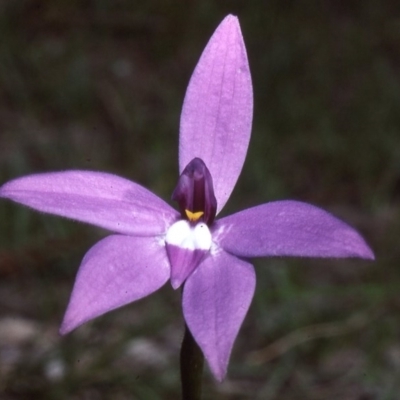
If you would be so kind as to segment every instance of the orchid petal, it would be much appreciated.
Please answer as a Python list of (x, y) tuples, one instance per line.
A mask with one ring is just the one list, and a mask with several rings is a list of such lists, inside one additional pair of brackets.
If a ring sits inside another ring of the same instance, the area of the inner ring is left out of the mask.
[(158, 238), (112, 235), (99, 242), (91, 248), (85, 256), (78, 272), (69, 304), (60, 329), (60, 334), (65, 334), (88, 321), (107, 312), (142, 298), (154, 292), (166, 283), (170, 275), (170, 268), (164, 245)]
[(13, 180), (3, 185), (0, 189), (0, 196), (44, 212), (62, 216), (93, 224), (118, 233), (148, 236), (164, 233), (169, 225), (178, 218), (179, 214), (167, 204), (153, 193), (139, 185), (126, 179), (111, 174), (87, 171), (64, 171), (66, 172), (47, 173), (32, 175)]
[(171, 283), (173, 288), (176, 289), (181, 285), (200, 263), (205, 255), (209, 252), (212, 244), (212, 237), (209, 229), (205, 223), (199, 223), (194, 226), (186, 220), (180, 220), (174, 224), (169, 228), (165, 237), (166, 250), (171, 266)]
[(255, 288), (255, 274), (253, 266), (219, 249), (217, 253), (206, 258), (186, 281), (183, 293), (183, 311), (186, 322), (194, 338), (203, 352), (213, 374), (218, 381), (222, 381), (225, 376), (233, 344), (252, 300)]
[(213, 179), (215, 195), (217, 199), (217, 213), (221, 210), (227, 201), (233, 189), (241, 171), (247, 151), (251, 131), (253, 100), (251, 77), (244, 43), (238, 20), (235, 16), (229, 15), (221, 23), (209, 41), (195, 69), (188, 86), (182, 110), (180, 126), (179, 163), (181, 173), (189, 162), (196, 157), (202, 159), (210, 171)]
[(276, 201), (248, 209), (229, 216), (218, 221), (213, 236), (215, 241), (228, 252), (241, 257), (278, 256), (325, 257), (339, 258), (346, 257), (357, 257), (369, 259), (374, 259), (373, 253), (359, 233), (345, 223), (323, 210), (309, 204), (295, 201)]
[(179, 288), (182, 284), (191, 274), (196, 268), (202, 260), (207, 253), (207, 251), (199, 249), (192, 250), (179, 247), (180, 246), (171, 245), (167, 244), (166, 248), (171, 268), (171, 284), (174, 289)]

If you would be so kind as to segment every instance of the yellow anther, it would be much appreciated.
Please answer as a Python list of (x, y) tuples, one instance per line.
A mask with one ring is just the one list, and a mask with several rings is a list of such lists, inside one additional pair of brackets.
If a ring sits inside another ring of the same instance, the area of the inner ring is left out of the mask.
[(199, 219), (204, 213), (203, 211), (194, 212), (188, 211), (190, 210), (185, 209), (185, 212), (187, 217), (189, 221), (194, 222), (198, 221)]

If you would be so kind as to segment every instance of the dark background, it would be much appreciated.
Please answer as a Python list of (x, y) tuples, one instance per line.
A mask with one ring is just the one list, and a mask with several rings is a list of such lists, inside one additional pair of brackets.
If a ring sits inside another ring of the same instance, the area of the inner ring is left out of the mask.
[[(206, 367), (203, 399), (356, 400), (399, 399), (400, 387), (400, 106), (400, 8), (398, 1), (277, 0), (261, 1), (62, 0), (15, 0), (0, 2), (0, 182), (29, 173), (71, 169), (89, 169), (107, 171), (130, 178), (169, 200), (178, 176), (177, 153), (180, 110), (188, 80), (206, 42), (226, 13), (239, 15), (252, 72), (255, 97), (253, 132), (247, 159), (238, 184), (223, 214), (275, 199), (297, 199), (321, 206), (357, 227), (376, 252), (377, 262), (354, 260), (256, 259), (257, 279), (256, 296), (235, 345), (226, 382), (217, 385)], [(57, 333), (81, 258), (106, 232), (86, 225), (36, 213), (5, 201), (0, 202), (0, 399), (13, 400), (38, 398), (68, 400), (178, 399), (179, 395), (178, 355), (182, 332), (180, 294), (167, 285), (154, 295), (90, 322), (63, 338)]]

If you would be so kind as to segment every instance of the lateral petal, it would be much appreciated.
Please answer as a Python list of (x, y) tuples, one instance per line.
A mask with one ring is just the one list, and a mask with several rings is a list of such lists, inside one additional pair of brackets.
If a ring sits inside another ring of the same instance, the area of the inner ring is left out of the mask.
[(229, 254), (219, 248), (216, 254), (211, 255), (206, 258), (186, 281), (183, 292), (183, 311), (186, 322), (194, 338), (202, 350), (205, 357), (215, 378), (219, 381), (224, 380), (233, 344), (252, 300), (255, 288), (255, 273), (252, 265)]
[(251, 130), (253, 107), (253, 96), (251, 78), (244, 42), (237, 17), (228, 15), (218, 27), (205, 48), (191, 78), (186, 94), (181, 115), (180, 130), (179, 161), (180, 174), (191, 160), (198, 157), (204, 161), (212, 176), (217, 204), (217, 213), (221, 210), (227, 201), (233, 189), (241, 171), (247, 151)]
[(107, 312), (147, 296), (163, 286), (170, 276), (170, 268), (164, 245), (155, 237), (134, 237), (118, 235), (112, 235), (102, 240), (92, 247), (85, 256), (79, 269), (69, 303), (60, 330), (60, 334), (65, 334), (88, 321)]
[(88, 171), (66, 171), (31, 175), (13, 180), (3, 185), (0, 189), (0, 196), (14, 201), (43, 212), (54, 214), (93, 224), (118, 233), (138, 235), (154, 235), (164, 233), (169, 225), (180, 216), (177, 212), (156, 195), (138, 184), (112, 174)]
[(289, 200), (272, 202), (244, 210), (217, 221), (213, 236), (214, 240), (227, 251), (241, 257), (278, 256), (325, 257), (335, 258), (350, 257), (357, 257), (369, 259), (375, 259), (372, 251), (358, 232), (347, 224), (325, 211), (310, 204)]

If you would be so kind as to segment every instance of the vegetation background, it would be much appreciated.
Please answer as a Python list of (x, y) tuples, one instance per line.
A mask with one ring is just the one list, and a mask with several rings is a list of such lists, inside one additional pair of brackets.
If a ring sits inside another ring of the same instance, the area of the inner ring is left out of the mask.
[[(395, 0), (270, 0), (266, 1), (150, 0), (141, 3), (131, 0), (4, 0), (0, 2), (0, 182), (30, 173), (71, 169), (87, 169), (107, 171), (130, 178), (169, 200), (178, 176), (177, 153), (180, 110), (188, 80), (209, 36), (227, 13), (238, 14), (247, 48), (256, 96), (252, 138), (243, 173), (224, 213), (276, 199), (297, 199), (321, 206), (358, 228), (376, 252), (377, 262), (354, 260), (266, 259), (255, 260), (258, 277), (256, 295), (235, 345), (226, 381), (217, 385), (206, 368), (204, 399), (356, 400), (399, 399), (400, 387), (400, 61), (400, 5)], [(80, 261), (88, 248), (107, 233), (94, 227), (44, 215), (4, 201), (0, 203), (0, 398), (6, 400), (67, 400), (179, 399), (178, 353), (183, 332), (179, 290), (175, 292), (168, 285), (152, 296), (90, 322), (63, 338), (57, 334)]]

